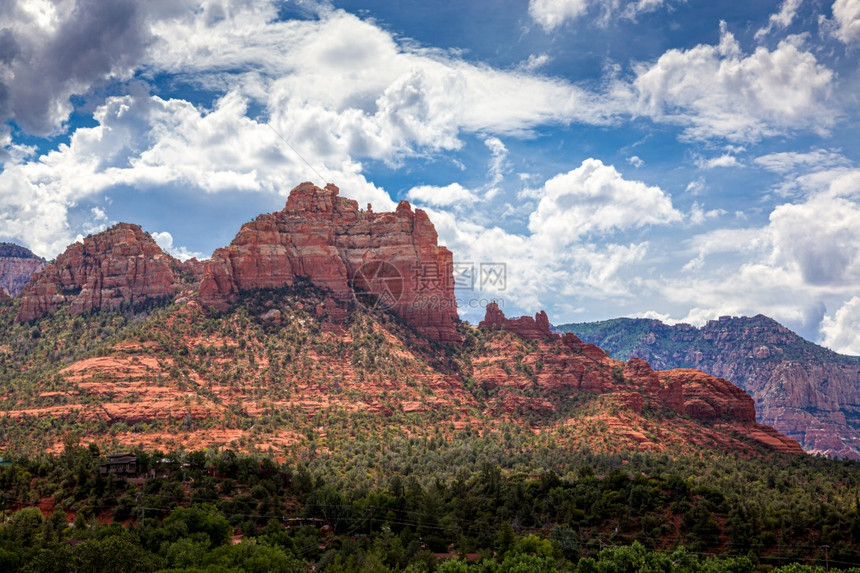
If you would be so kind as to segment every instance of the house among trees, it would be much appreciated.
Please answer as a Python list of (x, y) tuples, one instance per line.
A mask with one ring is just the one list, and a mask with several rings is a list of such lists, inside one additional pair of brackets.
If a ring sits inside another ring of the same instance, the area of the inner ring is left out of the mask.
[(101, 475), (113, 474), (123, 476), (135, 476), (138, 472), (138, 458), (129, 453), (112, 454), (107, 456), (107, 461), (100, 464), (99, 470)]

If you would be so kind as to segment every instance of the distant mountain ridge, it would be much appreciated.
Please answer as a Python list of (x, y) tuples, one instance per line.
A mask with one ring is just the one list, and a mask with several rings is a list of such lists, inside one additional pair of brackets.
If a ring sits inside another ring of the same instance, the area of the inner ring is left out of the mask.
[(45, 267), (46, 261), (23, 246), (11, 243), (0, 243), (0, 297), (5, 293), (13, 297), (19, 293), (31, 278), (34, 273)]
[(555, 327), (562, 332), (573, 332), (585, 341), (598, 345), (614, 358), (621, 360), (637, 357), (648, 361), (654, 369), (693, 368), (727, 379), (749, 392), (755, 401), (758, 420), (799, 441), (807, 452), (860, 459), (860, 357), (841, 355), (806, 340), (769, 317), (758, 315), (751, 317), (722, 317), (699, 328), (686, 324), (667, 325), (657, 320), (622, 318), (598, 322), (566, 324)]

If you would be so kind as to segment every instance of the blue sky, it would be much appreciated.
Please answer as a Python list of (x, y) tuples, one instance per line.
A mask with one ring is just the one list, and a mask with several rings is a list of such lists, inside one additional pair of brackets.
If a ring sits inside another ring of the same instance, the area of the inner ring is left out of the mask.
[[(0, 7), (0, 240), (15, 241), (51, 259), (72, 242), (121, 220), (138, 223), (174, 256), (206, 258), (256, 214), (281, 210), (290, 188), (305, 180), (337, 183), (343, 194), (382, 211), (405, 199), (426, 210), (462, 269), (474, 264), (477, 287), (458, 290), (462, 318), (477, 322), (484, 300), (497, 298), (509, 316), (547, 310), (554, 324), (637, 315), (699, 324), (722, 315), (768, 314), (809, 338), (843, 352), (860, 354), (860, 0), (712, 1), (673, 0), (367, 1), (291, 2), (260, 0), (13, 0)], [(481, 264), (505, 264), (505, 282), (480, 284)]]

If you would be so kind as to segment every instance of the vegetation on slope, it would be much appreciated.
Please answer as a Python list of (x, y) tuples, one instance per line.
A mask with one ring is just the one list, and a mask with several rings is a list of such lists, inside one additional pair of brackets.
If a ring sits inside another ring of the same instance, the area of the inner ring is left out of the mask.
[(318, 571), (576, 571), (580, 573), (623, 571), (763, 571), (792, 563), (843, 568), (860, 565), (860, 513), (857, 502), (858, 464), (799, 456), (747, 460), (727, 457), (695, 458), (636, 454), (627, 458), (572, 451), (555, 471), (529, 473), (504, 470), (476, 446), (481, 442), (465, 436), (440, 448), (461, 450), (447, 455), (461, 463), (454, 471), (440, 476), (424, 459), (427, 451), (414, 440), (390, 444), (384, 454), (398, 466), (413, 464), (412, 473), (388, 473), (367, 484), (338, 459), (279, 464), (264, 456), (244, 456), (231, 450), (178, 452), (136, 451), (140, 471), (157, 477), (128, 480), (98, 473), (99, 448), (79, 446), (70, 438), (62, 455), (15, 459), (11, 466), (0, 468), (0, 490), (8, 520), (0, 528), (0, 568), (5, 571), (308, 571), (312, 565)]

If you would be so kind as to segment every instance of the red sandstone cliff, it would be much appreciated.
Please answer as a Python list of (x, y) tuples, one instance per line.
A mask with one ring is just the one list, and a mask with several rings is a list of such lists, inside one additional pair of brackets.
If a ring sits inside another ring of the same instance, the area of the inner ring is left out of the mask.
[(300, 278), (331, 292), (335, 301), (343, 303), (354, 299), (361, 304), (380, 307), (395, 312), (420, 333), (432, 339), (447, 343), (459, 342), (460, 338), (456, 330), (458, 319), (452, 279), (452, 253), (438, 244), (435, 228), (424, 211), (412, 208), (403, 200), (394, 213), (361, 212), (356, 201), (340, 197), (338, 188), (331, 184), (321, 189), (308, 182), (292, 189), (285, 208), (277, 213), (262, 215), (242, 227), (230, 246), (217, 250), (205, 265), (198, 298), (203, 305), (225, 310), (245, 290), (291, 286)]
[(21, 304), (17, 319), (26, 322), (40, 317), (68, 303), (72, 313), (80, 313), (101, 309), (115, 309), (125, 304), (137, 304), (153, 299), (173, 296), (176, 292), (174, 270), (180, 263), (162, 251), (149, 234), (144, 232), (136, 225), (121, 223), (105, 231), (72, 245), (51, 264), (35, 275), (20, 294)]

